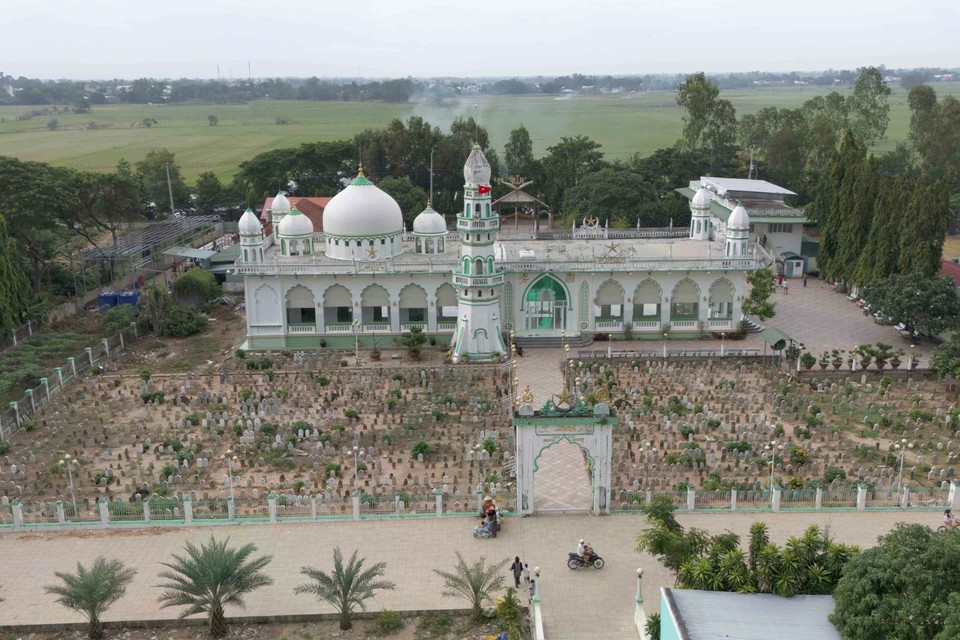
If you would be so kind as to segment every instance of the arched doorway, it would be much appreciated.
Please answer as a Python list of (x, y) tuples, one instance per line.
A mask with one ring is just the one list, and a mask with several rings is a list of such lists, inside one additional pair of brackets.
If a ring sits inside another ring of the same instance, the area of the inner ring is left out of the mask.
[(569, 301), (566, 289), (560, 281), (551, 276), (543, 276), (530, 285), (524, 297), (523, 310), (524, 319), (523, 328), (527, 335), (536, 336), (558, 333), (566, 328), (567, 314)]
[(606, 404), (589, 407), (578, 401), (571, 407), (572, 397), (566, 393), (554, 397), (539, 411), (534, 411), (531, 399), (524, 398), (513, 419), (517, 445), (517, 510), (524, 515), (548, 512), (571, 512), (582, 511), (597, 514), (609, 513), (610, 507), (613, 426), (617, 421)]

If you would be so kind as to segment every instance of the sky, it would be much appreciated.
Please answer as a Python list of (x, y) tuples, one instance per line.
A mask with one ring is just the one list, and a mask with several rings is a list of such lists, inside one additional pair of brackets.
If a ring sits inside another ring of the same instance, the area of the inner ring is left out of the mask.
[(217, 78), (244, 77), (268, 77), (358, 77), (521, 76), (570, 74), (624, 74), (845, 69), (884, 64), (888, 67), (960, 67), (960, 45), (955, 32), (960, 20), (960, 3), (956, 0), (577, 0), (229, 0), (4, 0), (0, 18), (0, 71), (13, 76), (86, 79), (150, 77)]

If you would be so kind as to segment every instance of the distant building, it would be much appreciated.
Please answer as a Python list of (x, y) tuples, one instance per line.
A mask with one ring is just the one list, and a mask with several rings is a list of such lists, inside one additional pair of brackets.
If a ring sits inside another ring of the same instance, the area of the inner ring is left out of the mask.
[(709, 239), (719, 242), (724, 240), (731, 213), (741, 205), (749, 215), (750, 244), (758, 246), (758, 256), (776, 262), (777, 270), (787, 277), (801, 277), (808, 269), (807, 260), (804, 256), (804, 241), (803, 226), (807, 221), (804, 211), (788, 204), (785, 198), (797, 195), (789, 190), (764, 180), (756, 180), (736, 178), (702, 177), (696, 181), (691, 181), (689, 186), (676, 190), (691, 200), (692, 206), (695, 196), (700, 192), (706, 207), (707, 226)]
[(717, 640), (721, 639), (756, 640), (841, 640), (841, 635), (828, 619), (835, 606), (833, 597), (828, 595), (802, 595), (786, 598), (770, 594), (743, 594), (681, 589), (661, 588), (660, 616), (660, 640)]
[[(293, 208), (297, 209), (311, 221), (316, 232), (323, 232), (323, 212), (333, 197), (282, 197), (287, 204), (278, 203), (278, 213), (284, 213)], [(274, 197), (266, 197), (260, 217), (261, 223), (264, 227), (265, 235), (271, 235), (273, 230), (272, 223), (271, 208), (275, 199)]]

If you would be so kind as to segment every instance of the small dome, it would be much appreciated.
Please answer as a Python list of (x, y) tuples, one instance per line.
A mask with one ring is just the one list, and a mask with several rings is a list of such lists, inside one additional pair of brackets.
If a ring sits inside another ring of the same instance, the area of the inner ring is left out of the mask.
[(442, 215), (435, 211), (429, 203), (427, 207), (424, 211), (417, 215), (413, 222), (413, 232), (416, 234), (428, 234), (432, 235), (446, 233), (447, 229), (446, 222)]
[(474, 144), (464, 166), (464, 176), (465, 182), (469, 185), (489, 185), (491, 174), (491, 168), (489, 163), (478, 144)]
[(270, 208), (273, 213), (287, 213), (291, 211), (291, 205), (287, 197), (281, 192), (278, 193), (273, 200)]
[(700, 187), (694, 196), (691, 202), (691, 208), (696, 209), (709, 209), (712, 201), (711, 192), (704, 187)]
[(746, 210), (742, 205), (738, 203), (731, 213), (726, 224), (728, 230), (738, 230), (745, 231), (749, 230), (750, 221), (749, 216)]
[(279, 236), (286, 237), (298, 237), (310, 235), (314, 233), (313, 225), (309, 218), (305, 216), (294, 207), (279, 223), (277, 232)]
[(238, 223), (238, 231), (240, 235), (250, 236), (253, 235), (259, 235), (262, 231), (262, 226), (251, 208), (247, 208)]
[(329, 201), (323, 212), (323, 231), (328, 236), (355, 237), (366, 237), (399, 234), (403, 232), (403, 217), (400, 207), (392, 197), (377, 187), (364, 176), (361, 171), (357, 178), (348, 186)]

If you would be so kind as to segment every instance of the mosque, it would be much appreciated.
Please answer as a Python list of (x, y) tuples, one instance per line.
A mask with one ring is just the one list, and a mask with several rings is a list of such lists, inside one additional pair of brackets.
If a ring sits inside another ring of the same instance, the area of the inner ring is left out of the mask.
[(512, 336), (525, 345), (568, 343), (574, 346), (586, 344), (599, 335), (639, 339), (692, 338), (708, 333), (736, 331), (740, 317), (746, 277), (761, 262), (750, 234), (750, 217), (745, 207), (733, 205), (720, 222), (711, 211), (717, 194), (702, 183), (691, 197), (692, 220), (689, 229), (609, 229), (594, 218), (564, 231), (501, 231), (499, 214), (491, 206), (491, 167), (476, 144), (465, 161), (463, 203), (454, 231), (430, 205), (414, 219), (412, 231), (405, 230), (400, 206), (360, 172), (358, 176), (322, 208), (322, 232), (281, 193), (272, 200), (269, 209), (270, 234), (250, 209), (239, 220), (241, 251), (236, 270), (244, 278), (247, 318), (246, 349), (389, 348), (401, 333), (419, 326), (434, 344), (452, 347), (454, 361), (487, 360), (506, 353)]

